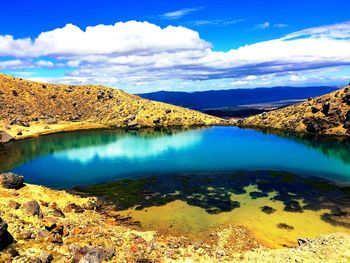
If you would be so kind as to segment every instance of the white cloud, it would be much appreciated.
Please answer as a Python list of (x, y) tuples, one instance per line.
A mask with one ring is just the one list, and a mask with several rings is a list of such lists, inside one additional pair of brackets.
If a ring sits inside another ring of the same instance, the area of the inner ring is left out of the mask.
[(36, 62), (35, 65), (37, 65), (39, 67), (49, 67), (49, 68), (54, 66), (54, 64), (50, 61), (44, 60), (40, 60)]
[[(233, 83), (242, 85), (246, 84), (267, 82), (271, 80), (263, 77), (274, 74), (280, 78), (283, 74), (289, 77), (282, 77), (289, 81), (293, 80), (292, 74), (314, 70), (328, 69), (333, 67), (350, 66), (350, 22), (307, 29), (289, 34), (281, 38), (244, 46), (224, 52), (215, 51), (211, 48), (211, 44), (200, 38), (198, 32), (181, 26), (169, 26), (165, 28), (146, 22), (129, 21), (112, 25), (99, 25), (82, 30), (76, 26), (69, 24), (64, 27), (41, 33), (36, 39), (15, 39), (11, 36), (0, 36), (0, 56), (12, 59), (0, 61), (0, 69), (22, 69), (34, 67), (71, 67), (70, 71), (58, 81), (69, 83), (100, 83), (120, 87), (131, 87), (135, 89), (139, 87), (169, 85), (177, 83), (174, 88), (180, 87), (179, 83), (212, 80), (229, 80), (219, 82), (227, 87)], [(193, 85), (205, 88), (204, 82), (197, 82)], [(51, 61), (56, 61), (54, 66)]]
[(120, 22), (113, 25), (99, 25), (92, 27), (87, 27), (85, 31), (74, 25), (68, 23), (65, 27), (42, 33), (33, 41), (29, 39), (15, 39), (11, 36), (0, 36), (0, 56), (35, 57), (48, 55), (53, 56), (60, 56), (89, 55), (87, 56), (113, 54), (117, 56), (121, 54), (143, 54), (177, 50), (196, 50), (210, 47), (209, 43), (199, 38), (198, 32), (179, 26), (169, 26), (163, 29), (153, 24), (146, 22), (129, 21), (124, 23)]
[(20, 68), (24, 66), (24, 62), (18, 59), (14, 59), (16, 60), (10, 60), (0, 61), (0, 69), (13, 68)]
[(204, 8), (202, 7), (198, 7), (194, 8), (187, 8), (174, 11), (168, 12), (159, 16), (162, 18), (165, 19), (178, 19), (184, 16), (189, 14), (200, 10)]
[(288, 25), (283, 23), (280, 23), (272, 25), (277, 28), (281, 28), (288, 27)]
[(256, 29), (266, 29), (270, 27), (270, 22), (267, 21), (261, 24), (256, 25)]
[(221, 26), (225, 26), (237, 24), (242, 22), (246, 20), (244, 19), (216, 19), (212, 20), (198, 20), (190, 21), (184, 24), (191, 26), (204, 26), (208, 25)]

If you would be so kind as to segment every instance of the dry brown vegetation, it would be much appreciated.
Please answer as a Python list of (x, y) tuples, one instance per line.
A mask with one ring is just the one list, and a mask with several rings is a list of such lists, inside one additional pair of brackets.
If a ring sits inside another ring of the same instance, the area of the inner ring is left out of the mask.
[(326, 95), (309, 100), (302, 103), (266, 113), (261, 114), (247, 118), (238, 122), (239, 125), (246, 127), (251, 127), (268, 128), (284, 130), (290, 130), (300, 132), (305, 132), (317, 134), (338, 135), (350, 136), (350, 85), (341, 89)]
[(163, 103), (146, 100), (119, 90), (96, 85), (85, 85), (81, 86), (50, 84), (35, 82), (0, 74), (0, 129), (17, 138), (22, 138), (40, 134), (58, 131), (94, 128), (102, 128), (127, 127), (131, 128), (150, 127), (210, 125), (225, 124), (227, 121), (187, 109)]

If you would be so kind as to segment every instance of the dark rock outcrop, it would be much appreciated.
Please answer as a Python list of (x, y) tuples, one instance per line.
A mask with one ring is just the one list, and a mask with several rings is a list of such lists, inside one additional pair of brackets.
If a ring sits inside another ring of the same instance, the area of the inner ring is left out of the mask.
[(13, 243), (14, 239), (10, 233), (8, 231), (8, 225), (1, 217), (0, 219), (0, 251), (4, 250), (6, 248)]
[(24, 180), (23, 176), (20, 176), (13, 173), (3, 173), (1, 174), (0, 175), (0, 185), (5, 188), (10, 189), (18, 189), (24, 186)]

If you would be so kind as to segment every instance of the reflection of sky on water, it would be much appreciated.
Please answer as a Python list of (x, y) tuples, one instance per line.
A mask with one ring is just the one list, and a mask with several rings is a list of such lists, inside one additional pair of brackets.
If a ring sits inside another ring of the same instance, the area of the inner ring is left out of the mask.
[(114, 142), (105, 145), (66, 150), (66, 151), (53, 154), (54, 158), (80, 162), (85, 163), (89, 162), (96, 158), (103, 159), (113, 159), (117, 158), (136, 159), (142, 159), (153, 156), (157, 156), (170, 150), (181, 150), (198, 144), (202, 140), (202, 136), (200, 132), (192, 131), (191, 132), (181, 133), (159, 137), (142, 137), (130, 135), (126, 135), (125, 137), (119, 138)]
[[(17, 158), (26, 156), (26, 149), (30, 158), (25, 162), (14, 167), (9, 170), (24, 175), (28, 183), (40, 184), (56, 188), (65, 188), (80, 185), (111, 181), (129, 177), (153, 174), (164, 174), (195, 172), (207, 172), (212, 173), (224, 171), (251, 170), (273, 170), (288, 171), (300, 174), (320, 176), (342, 182), (350, 182), (350, 163), (343, 160), (350, 152), (346, 143), (340, 149), (338, 143), (327, 143), (325, 147), (332, 150), (325, 154), (322, 150), (321, 144), (309, 144), (310, 140), (298, 141), (284, 137), (233, 127), (212, 127), (212, 128), (172, 132), (168, 131), (138, 132), (131, 132), (104, 130), (92, 131), (88, 133), (80, 132), (43, 137), (35, 140), (30, 140), (25, 144), (13, 144), (12, 151), (8, 151), (7, 160), (12, 155)], [(22, 148), (13, 148), (17, 145), (22, 145)]]

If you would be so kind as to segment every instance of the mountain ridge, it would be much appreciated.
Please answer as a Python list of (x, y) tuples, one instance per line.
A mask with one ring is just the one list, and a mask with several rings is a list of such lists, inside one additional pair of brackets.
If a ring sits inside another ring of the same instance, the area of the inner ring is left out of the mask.
[(227, 121), (195, 111), (164, 103), (147, 100), (120, 90), (97, 85), (70, 85), (41, 83), (14, 77), (8, 75), (0, 74), (0, 129), (17, 139), (61, 131), (97, 128), (115, 128), (119, 127), (126, 128), (161, 127), (178, 126), (194, 126), (221, 125), (227, 123)]
[(281, 86), (267, 88), (263, 87), (248, 89), (211, 90), (205, 91), (186, 92), (178, 91), (162, 91), (139, 94), (137, 95), (144, 98), (176, 105), (198, 110), (202, 110), (214, 108), (218, 108), (260, 103), (267, 103), (285, 100), (293, 100), (297, 99), (300, 100), (323, 95), (338, 89), (336, 86), (319, 86), (303, 87)]

